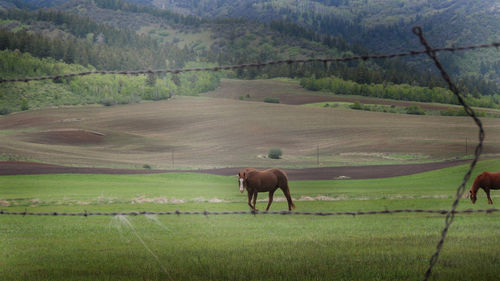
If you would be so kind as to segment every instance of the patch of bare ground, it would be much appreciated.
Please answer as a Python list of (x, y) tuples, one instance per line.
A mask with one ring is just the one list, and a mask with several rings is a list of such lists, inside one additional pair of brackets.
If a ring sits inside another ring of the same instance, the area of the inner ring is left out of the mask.
[(34, 132), (26, 133), (26, 137), (27, 141), (35, 143), (43, 144), (47, 144), (80, 145), (85, 145), (100, 144), (104, 142), (105, 138), (105, 134), (95, 131), (91, 131), (80, 129), (66, 128), (64, 129), (58, 129), (38, 132)]
[[(335, 180), (358, 179), (367, 179), (393, 177), (414, 174), (453, 166), (467, 163), (470, 161), (464, 160), (417, 164), (354, 166), (327, 167), (315, 168), (291, 169), (284, 169), (290, 180)], [(194, 170), (162, 170), (128, 169), (95, 168), (75, 167), (69, 167), (39, 163), (14, 161), (0, 161), (0, 175), (18, 175), (41, 174), (66, 174), (70, 173), (77, 174), (147, 174), (177, 172), (192, 172), (228, 176), (237, 175), (241, 168), (202, 169)]]

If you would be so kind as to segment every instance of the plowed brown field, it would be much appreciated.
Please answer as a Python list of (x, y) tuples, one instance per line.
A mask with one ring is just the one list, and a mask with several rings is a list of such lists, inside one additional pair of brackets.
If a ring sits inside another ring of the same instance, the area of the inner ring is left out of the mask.
[[(450, 161), (435, 163), (396, 165), (353, 166), (294, 169), (285, 169), (290, 180), (320, 180), (343, 179), (368, 179), (392, 177), (414, 174), (453, 166), (466, 163), (468, 161), (461, 160), (457, 161)], [(227, 176), (235, 175), (239, 172), (240, 168), (229, 168), (194, 170), (162, 170), (130, 169), (93, 168), (71, 167), (30, 162), (6, 161), (0, 161), (0, 176), (5, 175), (22, 175), (45, 174), (148, 174), (159, 173), (182, 172), (193, 172)]]
[[(207, 169), (233, 167), (278, 167), (290, 169), (297, 168), (391, 164), (414, 164), (426, 162), (440, 162), (451, 159), (459, 159), (472, 154), (477, 140), (477, 128), (471, 119), (466, 117), (418, 116), (361, 111), (338, 108), (326, 108), (295, 105), (300, 98), (305, 103), (319, 101), (314, 93), (298, 88), (297, 83), (270, 80), (266, 81), (232, 81), (229, 90), (225, 81), (219, 90), (208, 95), (216, 97), (232, 92), (236, 98), (190, 97), (177, 96), (170, 100), (108, 107), (100, 106), (82, 106), (34, 110), (0, 117), (0, 160), (29, 160), (65, 166), (141, 169), (145, 164), (155, 169)], [(486, 131), (485, 154), (490, 155), (500, 154), (500, 119), (483, 118)], [(278, 96), (283, 104), (272, 104), (254, 101), (241, 101), (237, 97), (248, 94), (257, 100), (258, 94), (262, 96), (271, 97)], [(283, 159), (275, 160), (266, 157), (269, 149), (277, 146), (283, 150)]]

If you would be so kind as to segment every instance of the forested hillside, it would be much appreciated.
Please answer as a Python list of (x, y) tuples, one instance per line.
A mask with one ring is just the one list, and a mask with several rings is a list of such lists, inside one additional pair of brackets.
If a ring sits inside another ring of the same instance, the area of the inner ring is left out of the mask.
[[(359, 11), (354, 8), (356, 1), (315, 1), (297, 2), (295, 7), (291, 1), (274, 1), (270, 4), (264, 1), (218, 1), (209, 9), (212, 0), (184, 1), (181, 8), (176, 1), (160, 2), (113, 0), (75, 0), (71, 1), (37, 0), (0, 0), (0, 45), (3, 77), (36, 76), (78, 71), (99, 70), (174, 69), (199, 66), (217, 66), (271, 61), (276, 60), (350, 56), (370, 52), (369, 48), (359, 43), (349, 42), (345, 34), (350, 27), (365, 33), (366, 25), (353, 23), (362, 21), (352, 19)], [(115, 104), (142, 100), (167, 98), (174, 94), (193, 95), (216, 88), (220, 77), (240, 78), (244, 79), (284, 77), (318, 79), (329, 77), (363, 85), (400, 84), (433, 88), (446, 86), (438, 75), (424, 70), (417, 64), (399, 59), (325, 64), (319, 63), (280, 65), (221, 72), (202, 72), (174, 75), (142, 76), (132, 79), (87, 77), (39, 83), (39, 87), (27, 84), (1, 85), (0, 90), (5, 98), (0, 101), (6, 112), (51, 105), (91, 103)], [(487, 95), (488, 106), (496, 106), (500, 89), (489, 78), (495, 66), (485, 61), (482, 65), (483, 72), (464, 75), (457, 81), (461, 89), (477, 99)], [(28, 97), (33, 91), (46, 92), (46, 87), (61, 88), (57, 98), (48, 98), (43, 102), (42, 94), (38, 93), (39, 98)], [(338, 14), (339, 23), (346, 31), (331, 32), (324, 28), (332, 28), (325, 19)], [(350, 5), (352, 12), (347, 14), (337, 13)], [(389, 29), (396, 25), (382, 24), (377, 27)], [(296, 22), (290, 22), (294, 15), (299, 16)], [(191, 7), (193, 14), (186, 14), (186, 9)], [(235, 11), (248, 12), (244, 17)], [(174, 10), (157, 9), (157, 5)], [(332, 13), (319, 13), (324, 8)], [(198, 15), (218, 16), (214, 17), (198, 17)], [(24, 98), (19, 99), (11, 98), (17, 95)], [(79, 82), (86, 86), (75, 86)], [(51, 67), (38, 67), (45, 64)], [(260, 15), (252, 18), (252, 14)]]
[[(422, 26), (430, 43), (437, 47), (485, 43), (500, 40), (500, 4), (495, 0), (480, 0), (476, 1), (460, 0), (390, 0), (386, 1), (366, 0), (237, 0), (230, 1), (224, 0), (129, 0), (138, 3), (170, 9), (187, 14), (208, 17), (243, 17), (270, 22), (274, 20), (294, 22), (317, 32), (342, 38), (351, 43), (357, 43), (372, 51), (389, 52), (420, 48), (418, 41), (411, 31), (411, 27), (415, 25)], [(494, 50), (473, 52), (458, 56), (444, 56), (445, 63), (452, 73), (461, 77), (483, 78), (500, 83), (500, 59)]]

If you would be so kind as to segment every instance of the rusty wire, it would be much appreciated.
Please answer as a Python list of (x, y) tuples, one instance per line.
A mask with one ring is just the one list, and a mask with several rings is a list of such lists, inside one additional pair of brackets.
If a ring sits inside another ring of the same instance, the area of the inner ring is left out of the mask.
[[(359, 60), (382, 59), (386, 59), (398, 57), (411, 56), (419, 55), (428, 53), (428, 50), (421, 50), (419, 51), (412, 51), (388, 54), (382, 54), (378, 55), (374, 54), (339, 58), (325, 58), (309, 59), (281, 60), (258, 63), (254, 63), (233, 65), (197, 68), (167, 69), (124, 71), (108, 71), (102, 70), (63, 74), (48, 76), (33, 77), (11, 78), (8, 79), (0, 78), (0, 83), (17, 82), (24, 82), (48, 80), (57, 80), (74, 77), (91, 75), (95, 74), (106, 75), (112, 74), (117, 75), (130, 75), (153, 74), (159, 74), (164, 73), (177, 74), (185, 72), (215, 71), (232, 70), (248, 68), (259, 68), (272, 65), (308, 63), (319, 62), (326, 64), (336, 62), (343, 62)], [(500, 47), (500, 42), (492, 42), (494, 43), (486, 44), (474, 45), (459, 47), (451, 47), (430, 49), (433, 53), (445, 51), (450, 52), (461, 51), (465, 51), (484, 48)]]
[[(137, 212), (133, 211), (129, 212), (49, 212), (29, 212), (25, 211), (19, 212), (12, 212), (0, 210), (0, 215), (40, 216), (81, 216), (85, 217), (92, 216), (127, 216), (150, 215), (203, 215), (207, 216), (212, 215), (246, 215), (250, 214), (257, 215), (302, 215), (325, 216), (336, 216), (349, 215), (353, 216), (364, 215), (389, 214), (408, 213), (420, 213), (439, 214), (443, 215), (449, 213), (449, 210), (430, 209), (401, 209), (389, 210), (371, 211), (353, 211), (331, 212), (307, 212), (285, 211), (265, 211), (261, 212), (257, 211), (182, 211), (178, 210), (174, 211), (165, 211), (161, 212), (143, 211)], [(485, 213), (487, 214), (500, 212), (500, 209), (492, 208), (490, 209), (481, 209), (453, 210), (452, 213), (457, 214)]]

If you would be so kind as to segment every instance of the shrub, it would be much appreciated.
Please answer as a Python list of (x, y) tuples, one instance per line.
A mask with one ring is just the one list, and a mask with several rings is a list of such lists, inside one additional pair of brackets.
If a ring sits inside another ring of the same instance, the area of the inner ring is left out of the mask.
[(280, 103), (280, 102), (279, 98), (267, 97), (265, 99), (264, 97), (264, 102), (271, 103)]
[(348, 106), (352, 109), (359, 110), (363, 109), (362, 106), (359, 101), (354, 102), (352, 105)]
[(425, 112), (420, 106), (416, 105), (412, 105), (407, 108), (407, 114), (420, 115), (425, 115)]
[(269, 151), (268, 156), (269, 158), (274, 159), (280, 159), (282, 155), (282, 150), (279, 148), (271, 148)]
[(109, 99), (104, 99), (106, 100), (101, 100), (99, 103), (105, 106), (111, 106), (115, 105), (115, 102), (114, 101)]
[(145, 169), (149, 169), (147, 170), (151, 169), (151, 166), (148, 164), (144, 164), (143, 167)]
[(441, 110), (440, 113), (441, 116), (456, 116), (457, 114), (457, 110), (456, 110), (452, 108), (448, 108), (447, 110)]
[(1, 107), (0, 110), (0, 115), (7, 115), (11, 113), (11, 110), (7, 107)]
[(30, 108), (28, 102), (24, 97), (21, 102), (21, 106), (20, 106), (22, 111), (30, 110), (28, 109)]

